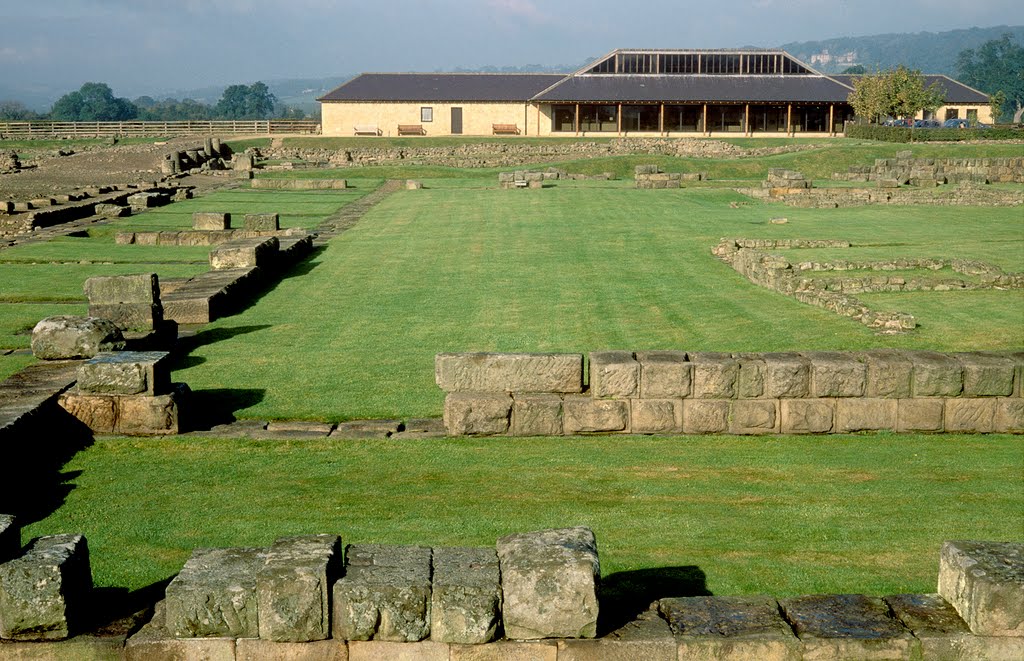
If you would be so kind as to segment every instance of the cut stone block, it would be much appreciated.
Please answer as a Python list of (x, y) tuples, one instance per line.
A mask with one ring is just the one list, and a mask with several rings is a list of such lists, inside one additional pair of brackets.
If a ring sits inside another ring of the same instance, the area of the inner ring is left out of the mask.
[(500, 579), (498, 558), (494, 549), (468, 548), (434, 548), (433, 553), (433, 573), (431, 615), (431, 639), (440, 642), (468, 644), (488, 643), (495, 638), (501, 616), (502, 593)]
[(60, 360), (90, 358), (103, 351), (116, 351), (125, 348), (125, 341), (119, 328), (109, 320), (89, 317), (73, 316), (56, 316), (46, 318), (37, 323), (32, 332), (31, 346), (34, 356), (43, 360)]
[(836, 400), (835, 431), (839, 433), (873, 430), (896, 430), (897, 424), (898, 400), (890, 399), (855, 399), (841, 398)]
[(467, 645), (451, 644), (449, 661), (556, 661), (559, 651), (556, 641), (514, 641), (503, 640), (484, 645)]
[(736, 396), (736, 384), (739, 373), (739, 365), (729, 354), (697, 352), (689, 355), (692, 365), (693, 397), (697, 399), (730, 399)]
[(330, 637), (330, 618), (329, 605), (332, 587), (342, 568), (341, 537), (325, 534), (283, 538), (277, 540), (267, 551), (263, 565), (259, 568), (256, 578), (256, 595), (259, 637), (266, 640), (282, 642), (300, 642), (324, 640)]
[(231, 213), (202, 212), (194, 212), (192, 215), (193, 229), (201, 231), (214, 231), (230, 229), (231, 225)]
[(244, 218), (244, 229), (251, 231), (276, 231), (280, 230), (279, 214), (275, 213), (265, 213), (263, 214), (246, 214)]
[(417, 642), (395, 642), (376, 640), (370, 641), (348, 641), (349, 661), (449, 661), (449, 644), (426, 640)]
[(944, 416), (944, 400), (939, 398), (932, 399), (898, 399), (897, 422), (897, 431), (904, 432), (933, 431), (942, 431)]
[(446, 392), (458, 391), (536, 393), (582, 393), (583, 381), (583, 354), (441, 353), (435, 357), (435, 379), (438, 386)]
[(770, 597), (756, 596), (696, 597), (663, 599), (658, 602), (659, 609), (677, 640), (680, 659), (756, 659), (760, 661), (796, 661), (800, 659), (800, 644), (787, 623), (780, 617), (778, 603)]
[(781, 600), (780, 605), (786, 617), (803, 644), (803, 660), (808, 661), (823, 661), (835, 659), (908, 659), (914, 647), (914, 639), (898, 620), (890, 617), (888, 607), (880, 598), (855, 595), (813, 595)]
[(414, 642), (426, 638), (430, 632), (431, 608), (431, 548), (413, 546), (351, 545), (346, 548), (346, 575), (336, 582), (333, 589), (333, 637), (353, 641), (377, 640), (399, 642)]
[(257, 572), (264, 562), (265, 550), (256, 548), (227, 548), (223, 549), (195, 549), (181, 571), (166, 588), (166, 628), (172, 636), (180, 638), (229, 637), (259, 637), (256, 579)]
[(1024, 658), (1024, 638), (1008, 637), (985, 637), (972, 634), (967, 625), (952, 606), (938, 594), (903, 594), (883, 598), (896, 616), (920, 642), (920, 658), (956, 661), (973, 661), (984, 659), (1009, 661)]
[(993, 431), (999, 433), (1019, 433), (1024, 432), (1024, 399), (1018, 398), (1000, 398), (996, 400), (996, 407), (993, 422)]
[(1024, 636), (1024, 543), (1008, 542), (946, 541), (940, 552), (938, 591), (953, 606), (975, 634), (986, 636)]
[(880, 349), (863, 352), (862, 357), (867, 367), (865, 396), (875, 398), (909, 398), (912, 393), (912, 385), (913, 364), (905, 352), (888, 349)]
[(89, 316), (110, 320), (124, 332), (149, 332), (157, 329), (163, 321), (163, 310), (161, 304), (137, 304), (122, 303), (118, 304), (98, 304), (89, 306)]
[(517, 436), (555, 436), (563, 434), (562, 415), (562, 398), (555, 394), (539, 394), (535, 395), (516, 395), (512, 407), (511, 434)]
[(640, 380), (640, 364), (634, 358), (632, 353), (624, 351), (604, 351), (589, 353), (590, 365), (590, 384), (591, 396), (597, 398), (630, 398), (638, 396)]
[(110, 218), (117, 217), (123, 217), (130, 216), (131, 212), (131, 208), (127, 206), (122, 206), (115, 204), (100, 203), (95, 205), (94, 212), (96, 215), (103, 216)]
[(739, 378), (737, 389), (737, 397), (744, 399), (760, 398), (764, 396), (765, 389), (766, 367), (764, 360), (757, 356), (745, 355), (740, 355), (736, 357), (740, 365)]
[(692, 364), (688, 361), (687, 354), (681, 351), (649, 351), (636, 353), (636, 359), (641, 363), (640, 397), (647, 399), (669, 399), (690, 397), (692, 390)]
[(996, 396), (1005, 397), (1012, 394), (1014, 383), (1014, 370), (1015, 366), (1012, 360), (998, 356), (979, 353), (961, 353), (956, 355), (963, 368), (963, 396), (968, 397), (991, 397)]
[(954, 397), (959, 396), (963, 389), (963, 370), (959, 361), (949, 355), (928, 351), (908, 352), (908, 354), (913, 363), (913, 397)]
[(716, 433), (726, 432), (728, 426), (728, 419), (730, 402), (726, 400), (688, 400), (683, 400), (683, 432), (689, 434)]
[(641, 659), (645, 661), (677, 661), (678, 655), (677, 643), (666, 621), (652, 608), (620, 628), (598, 639), (558, 640), (558, 661), (635, 661)]
[(682, 399), (638, 399), (631, 401), (631, 432), (645, 434), (668, 433), (678, 432), (682, 430)]
[(444, 410), (444, 423), (448, 434), (453, 436), (468, 435), (485, 435), (504, 434), (508, 432), (513, 401), (511, 395), (500, 393), (484, 393), (452, 392), (446, 396)]
[(765, 362), (765, 398), (803, 398), (808, 396), (810, 391), (809, 385), (810, 369), (809, 362), (796, 353), (765, 353), (762, 357)]
[(827, 397), (864, 397), (866, 381), (866, 365), (857, 359), (854, 354), (835, 352), (812, 352), (803, 354), (811, 363), (811, 396), (820, 398)]
[(778, 400), (735, 400), (730, 403), (729, 428), (729, 434), (764, 434), (777, 432), (779, 427)]
[(114, 276), (95, 276), (87, 279), (83, 287), (86, 296), (91, 304), (145, 303), (150, 304), (159, 303), (159, 280), (156, 273), (143, 273)]
[(79, 627), (88, 605), (92, 583), (88, 549), (85, 537), (81, 535), (65, 534), (35, 538), (20, 557), (0, 565), (0, 638), (24, 641), (65, 639)]
[(79, 368), (77, 385), (79, 391), (86, 394), (163, 395), (170, 391), (170, 371), (167, 359), (169, 352), (144, 352), (126, 351), (124, 352), (103, 352), (87, 361)]
[(211, 268), (215, 270), (226, 269), (234, 269), (270, 266), (273, 261), (277, 258), (279, 250), (279, 241), (277, 237), (256, 237), (258, 238), (237, 239), (223, 243), (210, 252), (209, 257)]
[(212, 661), (236, 661), (236, 641), (234, 637), (176, 638), (166, 629), (166, 599), (155, 604), (153, 618), (136, 633), (127, 639), (124, 649), (124, 661), (153, 661), (158, 660), (189, 661), (193, 660)]
[(996, 408), (996, 400), (991, 398), (973, 398), (969, 399), (951, 398), (945, 401), (945, 414), (944, 427), (947, 432), (959, 432), (988, 433), (993, 432)]
[(592, 638), (596, 636), (598, 611), (597, 586), (601, 574), (595, 535), (589, 528), (576, 527), (511, 535), (500, 538), (497, 543), (504, 597), (503, 620), (505, 635), (511, 639), (570, 638)]
[(342, 640), (327, 640), (304, 642), (279, 642), (267, 640), (246, 638), (241, 638), (235, 641), (235, 653), (231, 661), (348, 661), (349, 657), (348, 648), (346, 642)]
[(180, 404), (188, 398), (189, 390), (185, 384), (174, 384), (169, 394), (156, 396), (142, 395), (101, 395), (81, 393), (74, 389), (61, 395), (58, 402), (61, 407), (96, 433), (110, 434), (117, 433), (128, 435), (173, 435), (180, 432)]
[(21, 532), (14, 516), (6, 514), (0, 514), (0, 563), (3, 563), (19, 555), (21, 550)]
[(835, 400), (829, 399), (785, 399), (780, 401), (781, 415), (781, 432), (788, 434), (815, 433), (827, 433), (832, 431), (834, 424)]
[(566, 396), (563, 402), (563, 424), (565, 434), (612, 432), (621, 432), (630, 430), (629, 402), (625, 400), (596, 400), (587, 396)]

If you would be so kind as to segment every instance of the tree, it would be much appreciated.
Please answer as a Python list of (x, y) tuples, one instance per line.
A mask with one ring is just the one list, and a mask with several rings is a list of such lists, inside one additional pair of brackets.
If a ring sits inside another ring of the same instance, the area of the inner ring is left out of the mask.
[(989, 104), (993, 122), (995, 123), (999, 121), (1003, 113), (1003, 109), (1007, 99), (1006, 95), (1001, 89), (993, 94), (989, 95)]
[(862, 65), (854, 65), (849, 67), (842, 71), (842, 74), (862, 75), (867, 74), (867, 69)]
[(919, 110), (935, 110), (944, 102), (945, 92), (936, 82), (925, 88), (924, 77), (916, 70), (911, 70), (901, 65), (895, 69), (870, 75), (861, 76), (854, 80), (854, 91), (849, 95), (848, 100), (857, 115), (870, 121), (875, 122), (886, 116), (912, 119)]
[(0, 101), (0, 120), (9, 121), (28, 121), (38, 119), (39, 115), (20, 102), (11, 100)]
[(873, 123), (877, 123), (885, 115), (883, 90), (884, 80), (883, 74), (879, 72), (874, 75), (865, 75), (854, 79), (853, 84), (854, 89), (848, 97), (848, 101), (853, 108), (856, 115)]
[(79, 90), (62, 96), (54, 105), (51, 111), (51, 118), (60, 121), (121, 121), (135, 118), (138, 113), (138, 108), (127, 99), (114, 97), (111, 88), (104, 83), (94, 83), (90, 82), (82, 85)]
[(969, 49), (961, 51), (957, 58), (956, 67), (958, 78), (968, 85), (990, 94), (1002, 91), (1006, 98), (1002, 106), (1003, 113), (1012, 114), (1014, 123), (1020, 123), (1024, 114), (1024, 48), (1013, 40), (1011, 34), (1007, 33), (1000, 38), (985, 42), (977, 50)]
[(233, 85), (226, 88), (215, 109), (216, 116), (226, 119), (265, 119), (271, 116), (274, 110), (276, 98), (265, 84), (261, 82), (256, 82), (249, 86), (243, 85)]

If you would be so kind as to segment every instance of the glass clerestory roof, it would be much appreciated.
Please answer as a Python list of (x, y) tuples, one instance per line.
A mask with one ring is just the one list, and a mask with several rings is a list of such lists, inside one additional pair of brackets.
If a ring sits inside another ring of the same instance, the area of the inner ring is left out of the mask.
[(783, 51), (738, 51), (716, 50), (666, 51), (618, 50), (580, 71), (579, 74), (620, 74), (625, 75), (648, 74), (689, 74), (782, 75), (803, 75), (816, 73)]

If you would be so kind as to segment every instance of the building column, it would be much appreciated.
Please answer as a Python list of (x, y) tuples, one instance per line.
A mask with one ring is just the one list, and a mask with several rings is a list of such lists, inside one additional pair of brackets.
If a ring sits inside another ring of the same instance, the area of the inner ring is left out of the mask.
[(660, 102), (659, 107), (659, 132), (664, 138), (665, 134), (664, 120), (665, 110), (665, 104)]
[(790, 103), (787, 107), (787, 137), (793, 137), (792, 128), (792, 104)]
[(828, 131), (830, 136), (835, 136), (834, 125), (834, 104), (829, 104), (829, 122)]
[(621, 138), (622, 130), (622, 105), (620, 102), (617, 106), (617, 133)]
[(576, 136), (578, 137), (580, 132), (580, 104), (576, 102), (575, 107), (575, 124), (574, 122)]
[(749, 137), (750, 133), (750, 128), (749, 117), (750, 107), (749, 103), (745, 105), (744, 128), (744, 135)]
[(703, 131), (706, 136), (710, 136), (710, 133), (707, 121), (708, 117), (707, 112), (707, 104), (705, 103), (703, 104), (702, 127)]

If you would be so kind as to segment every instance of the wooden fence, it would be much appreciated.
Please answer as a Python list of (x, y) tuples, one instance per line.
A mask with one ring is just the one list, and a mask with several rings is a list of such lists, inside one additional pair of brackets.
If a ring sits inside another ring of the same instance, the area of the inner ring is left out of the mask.
[(123, 137), (169, 137), (199, 135), (260, 135), (298, 133), (303, 134), (320, 134), (320, 123), (315, 120), (204, 120), (200, 121), (134, 121), (112, 122), (62, 122), (40, 121), (18, 122), (0, 122), (0, 138), (12, 139), (39, 138), (100, 138)]

